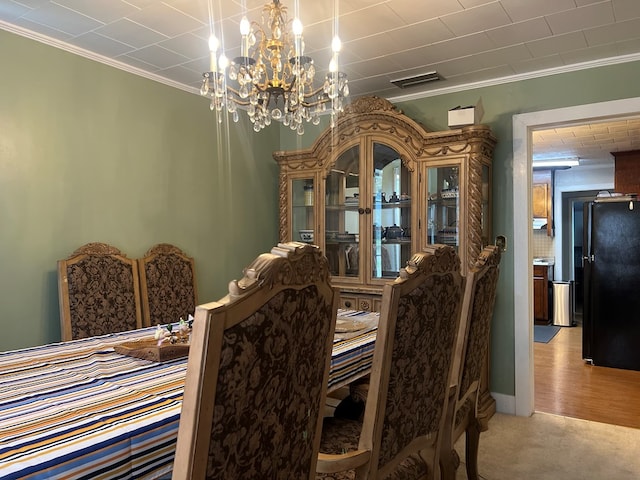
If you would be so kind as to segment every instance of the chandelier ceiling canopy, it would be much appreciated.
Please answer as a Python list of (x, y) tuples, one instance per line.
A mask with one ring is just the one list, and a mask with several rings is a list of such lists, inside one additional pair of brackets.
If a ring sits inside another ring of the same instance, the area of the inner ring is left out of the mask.
[(304, 53), (305, 48), (302, 23), (298, 18), (288, 19), (287, 8), (278, 0), (273, 0), (263, 7), (261, 24), (243, 17), (240, 23), (241, 45), (241, 55), (230, 61), (220, 49), (220, 43), (213, 30), (209, 42), (209, 47), (211, 54), (210, 71), (204, 72), (200, 94), (211, 98), (210, 108), (218, 113), (218, 120), (222, 121), (222, 113), (226, 110), (237, 123), (239, 116), (238, 110), (245, 110), (256, 132), (271, 124), (272, 120), (280, 121), (301, 135), (305, 132), (303, 122), (320, 123), (319, 114), (330, 113), (333, 127), (336, 113), (343, 111), (345, 97), (349, 94), (347, 75), (338, 70), (338, 58), (341, 46), (334, 20), (334, 36), (331, 43), (332, 55), (328, 73), (319, 86), (314, 85), (316, 71), (313, 59)]

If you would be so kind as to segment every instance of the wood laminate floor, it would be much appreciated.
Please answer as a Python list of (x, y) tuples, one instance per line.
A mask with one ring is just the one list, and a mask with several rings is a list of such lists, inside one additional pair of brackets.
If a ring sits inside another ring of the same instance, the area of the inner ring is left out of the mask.
[(588, 365), (582, 359), (582, 327), (563, 327), (555, 337), (547, 344), (534, 342), (535, 411), (548, 413), (604, 423), (636, 428), (640, 428), (640, 371), (618, 369)]

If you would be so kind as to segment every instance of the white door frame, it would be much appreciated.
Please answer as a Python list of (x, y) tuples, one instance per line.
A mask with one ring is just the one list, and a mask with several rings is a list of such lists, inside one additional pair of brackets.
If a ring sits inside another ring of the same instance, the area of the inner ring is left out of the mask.
[(610, 120), (617, 117), (640, 115), (640, 97), (633, 98), (513, 115), (513, 235), (514, 267), (514, 333), (515, 377), (515, 415), (530, 416), (534, 410), (533, 330), (533, 311), (532, 232), (531, 224), (532, 212), (531, 186), (532, 182), (532, 131), (551, 128), (563, 125)]

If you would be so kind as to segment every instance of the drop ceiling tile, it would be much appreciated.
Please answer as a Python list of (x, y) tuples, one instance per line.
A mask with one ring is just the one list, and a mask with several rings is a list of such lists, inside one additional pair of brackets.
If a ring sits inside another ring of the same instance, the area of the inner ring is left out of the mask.
[(439, 77), (442, 77), (437, 64), (430, 65), (426, 65), (416, 66), (415, 68), (402, 70), (398, 69), (397, 71), (391, 73), (383, 74), (379, 75), (379, 77), (386, 77), (389, 81), (407, 78), (410, 78), (427, 74), (435, 71)]
[[(338, 4), (340, 15), (345, 15), (353, 12), (362, 10), (370, 7), (375, 5), (384, 4), (388, 4), (395, 0), (339, 0)], [(292, 5), (294, 0), (283, 0), (285, 4)], [(306, 6), (307, 2), (305, 1), (299, 2), (305, 5), (303, 8), (307, 8)], [(436, 3), (441, 2), (444, 0), (430, 0)], [(323, 2), (314, 2), (320, 4)]]
[(613, 7), (616, 19), (620, 21), (631, 18), (640, 17), (640, 3), (636, 0), (612, 0)]
[(523, 60), (523, 59), (532, 58), (531, 54), (525, 45), (520, 44), (480, 53), (473, 56), (481, 68), (485, 68), (494, 65), (504, 65)]
[(377, 77), (371, 77), (357, 80), (353, 82), (349, 81), (350, 88), (356, 88), (364, 94), (375, 92), (379, 92), (387, 88), (394, 92), (397, 94), (407, 94), (409, 89), (399, 89), (390, 83), (390, 78), (381, 76)]
[(161, 70), (156, 73), (171, 79), (176, 82), (188, 85), (199, 88), (202, 81), (202, 76), (199, 74), (189, 69), (182, 66), (176, 66)]
[(426, 3), (419, 3), (394, 0), (390, 0), (387, 5), (401, 18), (407, 23), (411, 24), (428, 20), (462, 11), (463, 9), (459, 2), (455, 2), (450, 0), (437, 0)]
[(160, 70), (175, 66), (188, 61), (188, 58), (168, 50), (157, 45), (150, 45), (150, 46), (142, 48), (128, 54), (127, 56), (144, 62), (153, 66)]
[(109, 23), (130, 14), (140, 10), (129, 3), (122, 0), (56, 0), (56, 3), (76, 12), (94, 19), (99, 22), (104, 23)]
[(210, 59), (208, 55), (183, 63), (180, 67), (186, 68), (195, 72), (199, 74), (199, 78), (202, 79), (202, 73), (209, 70), (210, 64)]
[(534, 57), (542, 57), (557, 53), (562, 53), (587, 47), (586, 41), (582, 32), (577, 32), (551, 37), (549, 38), (526, 43), (527, 48), (529, 49)]
[(632, 55), (637, 56), (640, 51), (640, 39), (633, 39), (635, 40), (630, 40), (622, 42), (617, 42), (616, 45), (618, 55)]
[(450, 78), (461, 75), (468, 72), (475, 71), (482, 68), (481, 62), (477, 59), (475, 55), (471, 55), (451, 60), (439, 62), (434, 65), (434, 69), (445, 78)]
[(512, 62), (511, 65), (515, 72), (519, 74), (528, 73), (561, 67), (565, 64), (559, 54), (554, 54), (543, 57), (538, 57), (527, 60), (521, 60), (517, 62)]
[(388, 33), (384, 32), (372, 36), (348, 42), (343, 46), (343, 50), (347, 50), (360, 58), (374, 58), (382, 56), (386, 56), (404, 49), (396, 44)]
[(465, 9), (469, 9), (475, 7), (483, 5), (490, 3), (495, 3), (495, 0), (458, 0), (458, 1)]
[(130, 20), (169, 37), (172, 37), (201, 27), (207, 23), (199, 20), (182, 13), (163, 3), (157, 3), (144, 8), (128, 16)]
[[(303, 36), (305, 44), (305, 52), (312, 52), (326, 47), (331, 45), (331, 42), (334, 35), (332, 22), (328, 21), (325, 21), (306, 26), (303, 32)], [(338, 32), (344, 47), (346, 41), (342, 28)], [(235, 36), (239, 36), (238, 34), (234, 34)]]
[(15, 2), (11, 0), (4, 2), (0, 3), (0, 19), (8, 21), (12, 21), (20, 17), (31, 10), (31, 9), (21, 4)]
[(449, 77), (453, 81), (459, 81), (463, 83), (471, 83), (480, 82), (497, 78), (503, 78), (512, 76), (514, 73), (510, 66), (504, 65), (491, 68), (484, 69)]
[(421, 45), (427, 45), (454, 38), (454, 34), (444, 24), (440, 19), (434, 19), (416, 23), (386, 32), (396, 48), (396, 51), (409, 49), (415, 47), (416, 44)]
[(525, 1), (521, 0), (502, 0), (500, 2), (512, 21), (517, 22), (569, 10), (575, 8), (574, 0), (537, 0), (533, 1), (529, 0)]
[(613, 43), (608, 45), (604, 45), (588, 48), (578, 49), (573, 51), (569, 51), (561, 53), (561, 56), (567, 65), (578, 63), (594, 61), (604, 58), (613, 57), (617, 55), (617, 48)]
[(158, 45), (171, 51), (190, 58), (195, 58), (208, 55), (209, 51), (208, 42), (197, 36), (190, 33), (181, 35), (159, 42)]
[(572, 10), (550, 15), (546, 18), (554, 34), (562, 34), (596, 27), (614, 22), (613, 9), (609, 2), (606, 2), (582, 7)]
[(75, 37), (72, 41), (73, 44), (85, 50), (97, 53), (102, 56), (111, 57), (121, 55), (131, 51), (133, 47), (117, 41), (103, 36), (93, 32), (89, 32), (89, 33)]
[(155, 73), (158, 69), (153, 65), (149, 64), (136, 58), (132, 58), (125, 54), (120, 56), (116, 57), (116, 60), (122, 63), (126, 64), (144, 71)]
[(21, 17), (11, 22), (12, 24), (32, 32), (35, 32), (46, 37), (60, 40), (65, 41), (73, 37), (71, 34), (61, 31), (39, 23), (34, 22), (24, 17)]
[(55, 29), (73, 36), (82, 34), (101, 26), (101, 22), (80, 14), (61, 6), (51, 3), (26, 13), (22, 18), (46, 26), (55, 25)]
[(157, 2), (157, 0), (125, 0), (129, 3), (139, 8), (143, 8), (155, 2)]
[[(392, 9), (385, 4), (378, 4), (371, 7), (361, 10), (356, 13), (347, 14), (341, 17), (340, 22), (340, 36), (343, 42), (354, 40), (358, 38), (369, 36), (373, 34), (390, 30), (403, 26), (403, 21)], [(362, 20), (366, 17), (366, 21)]]
[(584, 33), (586, 39), (589, 46), (593, 46), (612, 43), (616, 41), (623, 40), (635, 37), (640, 38), (640, 19), (633, 19), (631, 20), (617, 23), (589, 29), (585, 30)]
[[(431, 62), (436, 62), (463, 57), (469, 55), (473, 55), (493, 49), (494, 45), (485, 33), (479, 33), (462, 37), (458, 37), (431, 45), (423, 48), (429, 57)], [(407, 57), (407, 62), (411, 59)]]
[(31, 9), (34, 9), (39, 8), (45, 6), (50, 3), (50, 0), (18, 0), (20, 1), (16, 3), (19, 3)]
[[(208, 23), (210, 19), (209, 15), (208, 0), (163, 0), (164, 3), (185, 15), (190, 16), (203, 22)], [(237, 7), (232, 2), (226, 1), (215, 2), (216, 6), (214, 8), (214, 19), (218, 12), (218, 7), (222, 7), (223, 15), (239, 15)]]
[(452, 14), (441, 17), (442, 22), (457, 36), (462, 36), (471, 34), (482, 30), (486, 30), (510, 24), (511, 20), (499, 2), (494, 2)]
[(538, 18), (524, 21), (492, 29), (486, 32), (487, 36), (492, 40), (496, 47), (503, 47), (544, 38), (551, 36), (552, 32), (544, 18)]
[[(380, 62), (364, 61), (352, 63), (348, 65), (349, 70), (357, 72), (359, 77), (369, 77), (381, 75), (387, 73), (401, 70), (401, 66), (396, 63), (393, 56), (384, 56), (384, 61)], [(404, 75), (399, 76), (404, 78)]]
[(160, 41), (167, 39), (167, 37), (157, 32), (125, 18), (99, 28), (94, 31), (106, 37), (116, 39), (126, 44), (137, 48), (141, 48)]

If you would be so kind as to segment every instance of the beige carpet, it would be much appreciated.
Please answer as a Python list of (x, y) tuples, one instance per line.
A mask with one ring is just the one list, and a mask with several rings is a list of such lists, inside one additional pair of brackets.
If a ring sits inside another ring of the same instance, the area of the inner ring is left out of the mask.
[[(496, 413), (489, 423), (489, 430), (481, 434), (479, 453), (479, 473), (482, 480), (589, 480), (593, 479), (630, 480), (640, 480), (640, 430), (541, 413), (536, 413), (530, 417), (520, 417)], [(464, 435), (455, 446), (464, 463)], [(467, 479), (463, 462), (457, 472), (457, 480)]]

